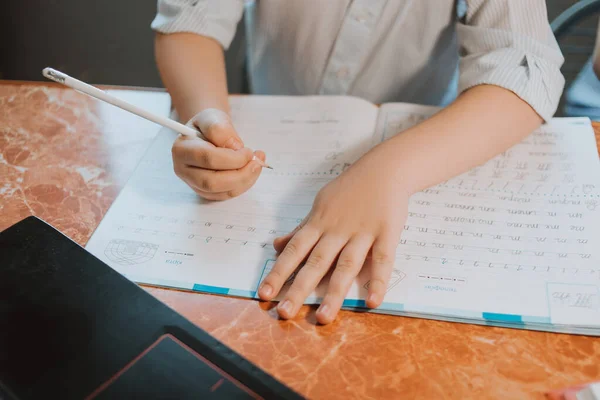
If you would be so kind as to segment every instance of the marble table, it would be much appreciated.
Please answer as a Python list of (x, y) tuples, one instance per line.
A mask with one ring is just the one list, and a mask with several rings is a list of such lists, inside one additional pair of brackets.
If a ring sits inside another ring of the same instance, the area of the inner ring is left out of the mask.
[[(429, 399), (458, 398), (543, 398), (546, 391), (566, 386), (600, 380), (600, 338), (516, 330), (391, 316), (345, 312), (330, 326), (316, 325), (313, 307), (304, 307), (295, 320), (279, 321), (272, 304), (249, 300), (146, 287), (147, 291), (300, 393), (310, 398), (339, 399), (363, 398), (382, 399), (416, 398)], [(156, 127), (136, 117), (54, 84), (0, 81), (0, 231), (33, 213), (48, 222), (82, 245), (86, 243), (156, 133)], [(168, 103), (168, 94), (145, 89), (137, 98), (146, 108)], [(595, 124), (596, 137), (600, 140), (600, 124)]]

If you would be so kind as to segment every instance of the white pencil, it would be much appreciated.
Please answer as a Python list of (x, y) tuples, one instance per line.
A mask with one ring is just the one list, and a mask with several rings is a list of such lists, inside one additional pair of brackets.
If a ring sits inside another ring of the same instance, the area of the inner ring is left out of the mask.
[[(90, 96), (108, 103), (146, 119), (153, 122), (173, 130), (183, 135), (197, 137), (206, 141), (201, 132), (169, 118), (154, 114), (136, 106), (110, 95), (104, 91), (51, 68), (45, 68), (42, 72), (45, 77), (58, 83), (65, 85)], [(253, 159), (257, 161), (264, 167), (271, 169), (273, 168), (260, 160), (255, 155)]]

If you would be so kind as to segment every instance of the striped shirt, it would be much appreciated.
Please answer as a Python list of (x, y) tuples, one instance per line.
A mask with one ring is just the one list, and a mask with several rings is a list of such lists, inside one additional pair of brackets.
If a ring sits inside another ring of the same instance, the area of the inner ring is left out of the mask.
[(239, 21), (245, 17), (248, 68), (251, 91), (257, 94), (301, 95), (353, 95), (378, 103), (400, 101), (443, 106), (450, 102), (460, 93), (476, 85), (487, 84), (503, 87), (515, 93), (547, 120), (555, 114), (564, 85), (560, 68), (564, 60), (548, 22), (545, 0), (259, 0), (251, 2), (242, 0), (158, 0), (158, 11), (151, 27), (161, 33), (189, 32), (214, 38), (227, 50), (233, 38)]

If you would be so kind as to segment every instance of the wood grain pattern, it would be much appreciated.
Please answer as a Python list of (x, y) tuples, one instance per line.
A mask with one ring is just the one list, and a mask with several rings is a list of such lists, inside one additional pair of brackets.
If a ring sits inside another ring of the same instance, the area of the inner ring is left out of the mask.
[[(313, 308), (304, 307), (295, 321), (279, 321), (271, 303), (147, 287), (149, 292), (300, 393), (314, 399), (391, 398), (516, 398), (520, 399), (539, 398), (552, 389), (600, 380), (600, 338), (516, 330), (343, 311), (337, 321), (329, 326), (316, 326)], [(148, 146), (147, 132), (126, 132), (128, 141), (114, 146), (106, 139), (120, 133), (106, 131), (119, 126), (118, 120), (129, 126), (136, 117), (112, 108), (100, 109), (98, 103), (88, 97), (52, 84), (0, 82), (0, 230), (32, 214), (39, 216), (82, 245), (87, 241)], [(594, 124), (597, 140), (600, 144), (600, 124)]]

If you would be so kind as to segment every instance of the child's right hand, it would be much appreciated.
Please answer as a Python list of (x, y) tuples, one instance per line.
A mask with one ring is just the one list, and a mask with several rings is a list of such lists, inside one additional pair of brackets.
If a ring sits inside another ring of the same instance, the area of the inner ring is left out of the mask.
[(242, 141), (235, 130), (227, 114), (219, 110), (213, 109), (207, 109), (193, 117), (187, 125), (192, 126), (200, 130), (207, 141), (197, 138), (181, 136), (173, 143), (172, 154), (175, 174), (189, 185), (198, 195), (209, 200), (223, 200), (238, 196), (251, 188), (260, 175), (262, 168), (258, 161), (252, 160), (254, 155), (265, 162), (265, 154), (261, 151), (253, 152), (244, 146)]

